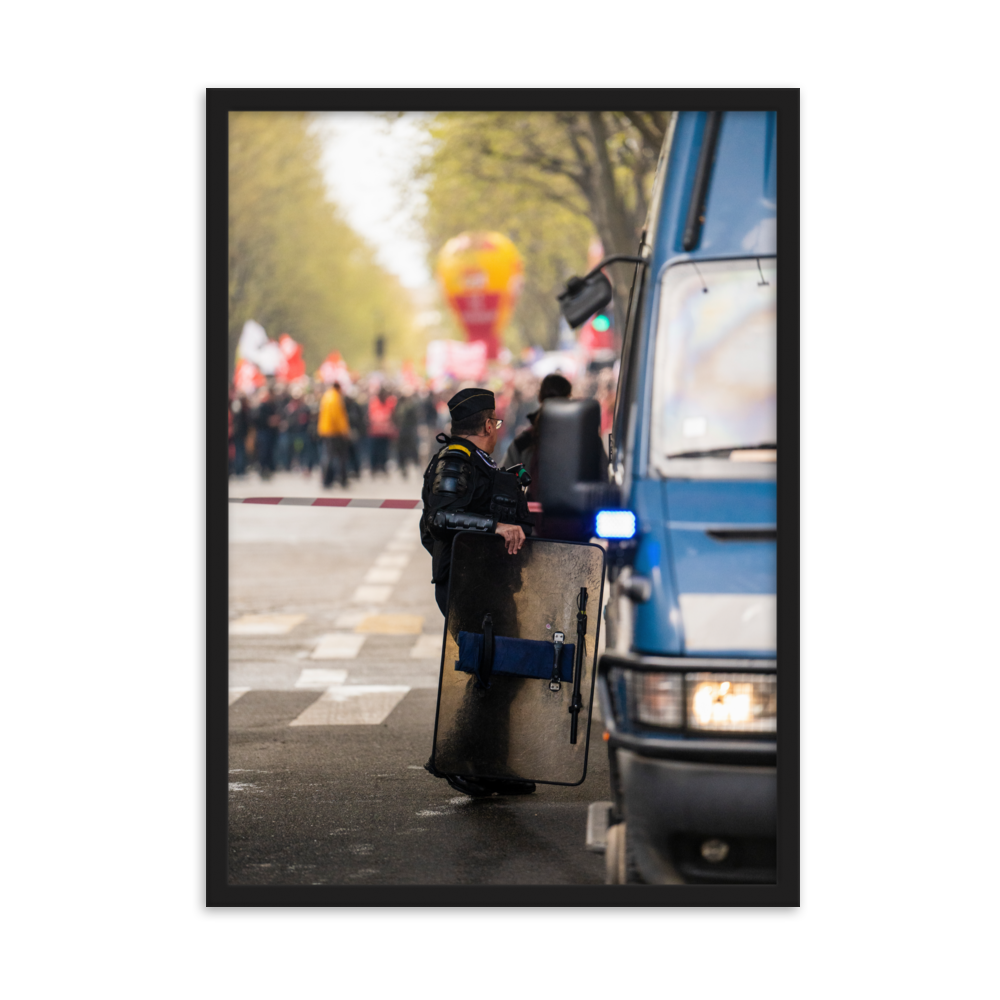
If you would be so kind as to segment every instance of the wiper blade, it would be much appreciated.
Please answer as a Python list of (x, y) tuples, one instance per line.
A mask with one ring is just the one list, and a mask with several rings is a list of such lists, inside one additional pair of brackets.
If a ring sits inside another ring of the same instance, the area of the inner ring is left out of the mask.
[(667, 459), (682, 458), (719, 457), (729, 457), (732, 452), (761, 450), (766, 451), (777, 451), (776, 443), (768, 442), (758, 444), (734, 446), (703, 450), (699, 450), (668, 454)]

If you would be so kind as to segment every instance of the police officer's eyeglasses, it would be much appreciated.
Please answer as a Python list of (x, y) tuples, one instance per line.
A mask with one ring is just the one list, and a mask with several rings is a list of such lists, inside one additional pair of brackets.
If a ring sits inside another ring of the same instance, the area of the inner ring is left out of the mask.
[(491, 418), (494, 423), (496, 428), (499, 429), (502, 427), (504, 422), (503, 419)]

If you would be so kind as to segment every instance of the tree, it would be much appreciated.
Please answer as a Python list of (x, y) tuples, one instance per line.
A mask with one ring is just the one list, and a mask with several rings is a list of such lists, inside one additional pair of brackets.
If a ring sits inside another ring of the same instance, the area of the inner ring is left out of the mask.
[(333, 348), (341, 351), (348, 363), (357, 366), (374, 364), (374, 336), (384, 333), (389, 358), (400, 359), (413, 353), (412, 307), (407, 294), (396, 279), (377, 265), (372, 248), (348, 225), (326, 193), (320, 163), (320, 142), (306, 113), (243, 112), (230, 114), (229, 199), (229, 347), (232, 360), (243, 324), (252, 317), (262, 324), (272, 338), (285, 331), (302, 343), (308, 367), (316, 367)]
[[(434, 248), (463, 228), (500, 228), (517, 243), (511, 229), (514, 225), (532, 234), (532, 249), (525, 248), (526, 266), (525, 308), (552, 318), (556, 313), (555, 289), (550, 283), (557, 272), (559, 285), (571, 272), (582, 273), (587, 231), (598, 234), (606, 253), (636, 254), (647, 213), (652, 179), (669, 121), (669, 112), (453, 112), (438, 114), (428, 126), (436, 148), (422, 167), (427, 183), (428, 210), (425, 223)], [(629, 270), (619, 266), (611, 271), (619, 316), (623, 316), (630, 283)]]

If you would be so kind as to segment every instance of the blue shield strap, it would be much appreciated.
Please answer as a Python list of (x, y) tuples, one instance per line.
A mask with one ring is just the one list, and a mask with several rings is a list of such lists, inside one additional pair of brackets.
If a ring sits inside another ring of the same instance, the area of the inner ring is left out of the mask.
[[(554, 649), (553, 643), (547, 641), (497, 636), (493, 636), (493, 647), (492, 674), (505, 674), (549, 680), (552, 676)], [(484, 635), (477, 633), (460, 631), (458, 636), (459, 658), (455, 663), (455, 669), (479, 676), (478, 672), (483, 650)], [(572, 682), (575, 644), (570, 643), (563, 646), (560, 661), (560, 674), (562, 681)]]

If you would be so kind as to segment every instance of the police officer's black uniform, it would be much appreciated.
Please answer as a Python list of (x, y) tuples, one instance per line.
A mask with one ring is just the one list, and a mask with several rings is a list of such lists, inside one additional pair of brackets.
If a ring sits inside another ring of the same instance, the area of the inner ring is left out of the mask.
[[(432, 555), (432, 580), (438, 605), (447, 618), (448, 612), (452, 540), (459, 530), (495, 531), (498, 523), (519, 524), (527, 535), (531, 535), (533, 522), (518, 474), (501, 471), (488, 455), (467, 439), (438, 435), (443, 446), (431, 460), (425, 472), (422, 495), (423, 511), (420, 523), (421, 542)], [(488, 795), (494, 792), (521, 793), (534, 791), (534, 783), (521, 781), (477, 780), (439, 773), (429, 762), (426, 768), (437, 776), (446, 778), (452, 787), (472, 795)], [(465, 389), (448, 402), (453, 421), (460, 421), (480, 411), (495, 408), (494, 393), (484, 389)], [(508, 608), (494, 608), (498, 631), (505, 632), (503, 619), (511, 615), (510, 634), (516, 634), (516, 612), (512, 598)], [(501, 730), (506, 727), (499, 718), (504, 708), (497, 704), (492, 713)], [(512, 580), (512, 591), (518, 585)]]
[[(447, 616), (447, 592), (450, 570), (452, 541), (456, 532), (462, 530), (495, 531), (498, 523), (520, 524), (526, 535), (531, 535), (533, 522), (518, 475), (501, 471), (488, 455), (465, 438), (439, 436), (438, 440), (445, 444), (431, 460), (425, 472), (422, 495), (423, 513), (420, 523), (421, 542), (432, 555), (432, 580), (439, 609)], [(494, 394), (490, 390), (466, 389), (448, 401), (453, 420), (460, 420), (482, 410), (495, 408)]]

